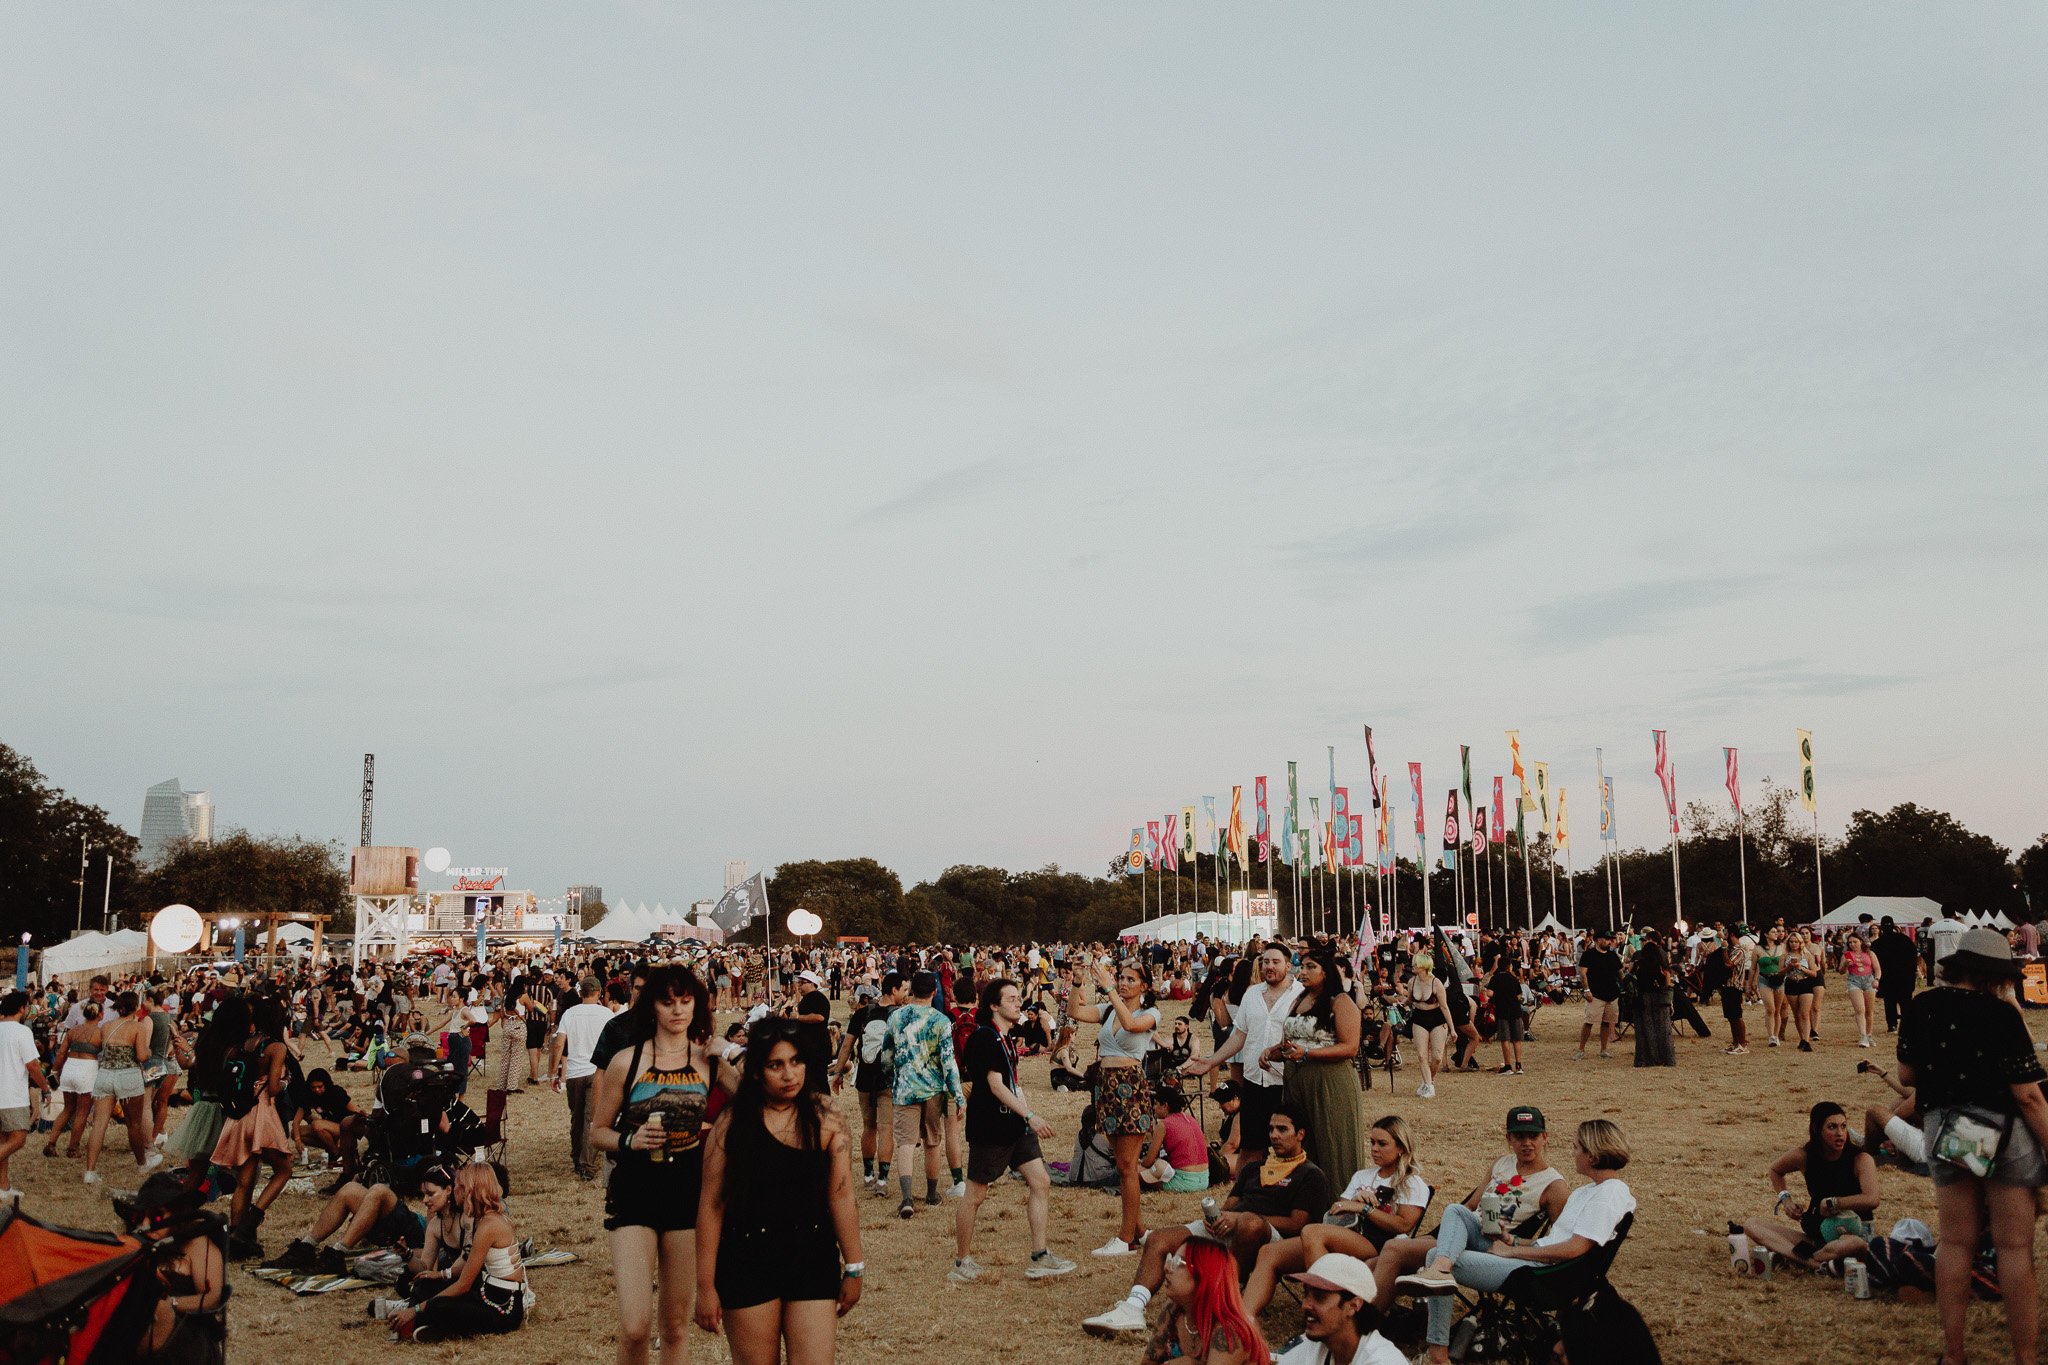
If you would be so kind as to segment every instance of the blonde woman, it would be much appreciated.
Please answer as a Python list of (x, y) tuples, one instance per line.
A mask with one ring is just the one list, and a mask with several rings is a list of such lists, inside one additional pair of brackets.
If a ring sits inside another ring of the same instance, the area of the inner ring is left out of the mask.
[(518, 1253), (518, 1236), (504, 1209), (502, 1188), (495, 1172), (488, 1164), (472, 1163), (455, 1172), (452, 1201), (469, 1233), (468, 1243), (445, 1288), (413, 1309), (403, 1309), (391, 1318), (394, 1336), (422, 1343), (512, 1332), (523, 1324), (527, 1276)]
[(1816, 994), (1818, 983), (1814, 962), (1818, 948), (1803, 929), (1793, 929), (1788, 938), (1784, 992), (1788, 1000), (1799, 1051), (1813, 1051), (1810, 1039), (1814, 1020)]
[(1243, 1293), (1246, 1311), (1256, 1318), (1268, 1306), (1279, 1277), (1314, 1264), (1325, 1253), (1335, 1252), (1353, 1256), (1370, 1266), (1387, 1242), (1416, 1234), (1432, 1193), (1417, 1169), (1413, 1139), (1403, 1118), (1389, 1115), (1374, 1122), (1369, 1132), (1370, 1167), (1357, 1171), (1320, 1222), (1306, 1225), (1300, 1236), (1271, 1242), (1261, 1247)]
[(1434, 1077), (1445, 1065), (1450, 1033), (1448, 993), (1444, 982), (1433, 974), (1433, 957), (1427, 952), (1417, 952), (1410, 957), (1411, 974), (1405, 988), (1410, 1034), (1417, 1050), (1423, 1077), (1416, 1094), (1421, 1098), (1432, 1099), (1436, 1094)]

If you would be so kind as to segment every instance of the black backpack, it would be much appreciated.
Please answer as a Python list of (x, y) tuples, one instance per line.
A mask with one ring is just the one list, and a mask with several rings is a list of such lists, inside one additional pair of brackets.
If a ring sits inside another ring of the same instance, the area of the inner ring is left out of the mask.
[[(230, 1053), (222, 1060), (219, 1106), (228, 1119), (238, 1119), (253, 1111), (257, 1096), (257, 1088), (264, 1075), (263, 1056), (270, 1040), (258, 1036)], [(255, 1043), (253, 1052), (249, 1043)]]

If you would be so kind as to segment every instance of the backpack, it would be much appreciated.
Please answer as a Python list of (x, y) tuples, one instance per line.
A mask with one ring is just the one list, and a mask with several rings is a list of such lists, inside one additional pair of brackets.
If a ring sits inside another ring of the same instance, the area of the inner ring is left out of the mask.
[(265, 1071), (262, 1061), (269, 1040), (260, 1037), (249, 1040), (257, 1044), (253, 1051), (247, 1044), (229, 1053), (222, 1061), (219, 1105), (222, 1112), (228, 1119), (239, 1119), (254, 1110), (258, 1088)]
[(872, 1082), (885, 1080), (893, 1076), (894, 1064), (893, 1049), (888, 1042), (888, 1015), (877, 1012), (861, 1027), (857, 1047), (861, 1080)]

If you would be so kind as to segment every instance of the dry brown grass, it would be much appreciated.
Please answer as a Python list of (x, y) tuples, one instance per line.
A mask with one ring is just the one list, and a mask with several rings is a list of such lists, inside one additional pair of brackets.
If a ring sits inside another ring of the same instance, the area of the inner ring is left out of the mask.
[[(1827, 1041), (1810, 1056), (1789, 1048), (1724, 1057), (1725, 1036), (1679, 1042), (1677, 1070), (1633, 1070), (1626, 1041), (1613, 1061), (1570, 1061), (1580, 1013), (1570, 1005), (1541, 1014), (1524, 1078), (1467, 1075), (1445, 1078), (1434, 1102), (1416, 1099), (1412, 1069), (1390, 1096), (1382, 1072), (1365, 1098), (1368, 1116), (1401, 1113), (1417, 1132), (1424, 1172), (1449, 1197), (1469, 1188), (1500, 1149), (1502, 1117), (1511, 1103), (1535, 1102), (1550, 1116), (1557, 1162), (1565, 1170), (1571, 1125), (1601, 1115), (1621, 1123), (1636, 1153), (1626, 1175), (1641, 1205), (1635, 1230), (1616, 1267), (1614, 1282), (1649, 1317), (1669, 1361), (1691, 1365), (1771, 1359), (1866, 1363), (1929, 1358), (1939, 1346), (1932, 1307), (1849, 1300), (1838, 1282), (1784, 1272), (1768, 1283), (1735, 1278), (1728, 1272), (1724, 1222), (1764, 1213), (1772, 1202), (1763, 1170), (1773, 1155), (1803, 1139), (1806, 1107), (1830, 1097), (1856, 1113), (1890, 1093), (1853, 1069), (1858, 1058), (1892, 1059), (1888, 1039), (1872, 1052), (1856, 1048), (1847, 1002), (1831, 991), (1824, 1022)], [(1054, 1190), (1051, 1242), (1080, 1267), (1062, 1280), (1026, 1282), (1023, 1189), (1006, 1182), (984, 1207), (976, 1252), (997, 1278), (971, 1288), (948, 1285), (953, 1203), (899, 1223), (892, 1201), (861, 1197), (868, 1280), (864, 1300), (842, 1325), (839, 1357), (853, 1365), (932, 1365), (972, 1361), (1135, 1361), (1137, 1344), (1108, 1345), (1083, 1335), (1077, 1321), (1108, 1306), (1126, 1287), (1136, 1260), (1097, 1261), (1086, 1254), (1116, 1231), (1116, 1200), (1106, 1193)], [(603, 1361), (613, 1358), (613, 1300), (599, 1189), (576, 1182), (567, 1163), (563, 1102), (545, 1088), (511, 1097), (514, 1214), (522, 1232), (581, 1254), (579, 1264), (533, 1272), (540, 1304), (519, 1338), (419, 1347), (394, 1346), (364, 1315), (368, 1291), (296, 1300), (279, 1288), (236, 1274), (231, 1356), (236, 1361), (494, 1360)], [(14, 1166), (31, 1213), (85, 1227), (109, 1226), (111, 1210), (77, 1182), (77, 1163), (41, 1160), (32, 1145)], [(1081, 1097), (1048, 1093), (1043, 1061), (1025, 1063), (1024, 1082), (1059, 1129), (1047, 1152), (1063, 1158), (1071, 1149)], [(1886, 1168), (1880, 1226), (1907, 1214), (1934, 1222), (1931, 1186)], [(263, 1236), (274, 1251), (316, 1211), (315, 1200), (287, 1194), (272, 1211)], [(1972, 1309), (1973, 1358), (2008, 1358), (2000, 1310)], [(1162, 1225), (1194, 1216), (1200, 1196), (1147, 1196), (1147, 1222)], [(113, 1133), (102, 1166), (116, 1184), (131, 1183), (124, 1138)], [(693, 1331), (692, 1360), (729, 1361), (723, 1342)], [(1296, 1328), (1279, 1308), (1265, 1324), (1276, 1343)]]

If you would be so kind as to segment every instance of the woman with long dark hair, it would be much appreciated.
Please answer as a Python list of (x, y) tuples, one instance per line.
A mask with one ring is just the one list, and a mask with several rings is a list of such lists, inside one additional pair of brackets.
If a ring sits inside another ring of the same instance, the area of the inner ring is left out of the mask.
[[(1875, 1158), (1851, 1143), (1851, 1124), (1841, 1105), (1823, 1100), (1810, 1109), (1808, 1141), (1778, 1156), (1769, 1169), (1769, 1177), (1777, 1195), (1772, 1218), (1753, 1218), (1741, 1228), (1753, 1244), (1766, 1247), (1785, 1259), (1813, 1268), (1817, 1250), (1845, 1234), (1861, 1236), (1868, 1230), (1852, 1225), (1868, 1221), (1878, 1206), (1880, 1196)], [(1787, 1187), (1788, 1177), (1795, 1172), (1803, 1175), (1809, 1199), (1801, 1204)]]
[(653, 967), (625, 1019), (631, 1045), (621, 1048), (598, 1077), (588, 1128), (589, 1145), (617, 1156), (607, 1187), (605, 1226), (609, 1234), (620, 1315), (617, 1358), (622, 1365), (639, 1365), (647, 1360), (655, 1303), (649, 1286), (660, 1281), (662, 1365), (679, 1365), (687, 1359), (688, 1331), (697, 1276), (695, 1231), (703, 1164), (703, 1129), (716, 1062), (711, 1049), (712, 1007), (704, 983), (686, 966)]
[[(235, 1187), (231, 1200), (230, 1259), (255, 1258), (263, 1254), (256, 1234), (268, 1207), (282, 1191), (292, 1172), (291, 1142), (276, 1103), (286, 1084), (285, 1011), (275, 998), (260, 997), (250, 1005), (251, 1030), (222, 1063), (224, 1073), (234, 1070), (247, 1079), (223, 1088), (233, 1093), (222, 1096), (228, 1116), (210, 1158), (213, 1164), (235, 1172)], [(258, 1163), (268, 1163), (272, 1175), (260, 1193), (254, 1192)]]
[(1668, 1067), (1676, 1065), (1672, 1028), (1672, 996), (1674, 981), (1663, 946), (1655, 937), (1647, 937), (1633, 960), (1632, 966), (1638, 997), (1634, 1061), (1634, 1067)]
[(145, 1096), (139, 1058), (147, 1052), (152, 1029), (139, 1012), (139, 995), (131, 989), (107, 999), (117, 1017), (111, 1022), (103, 1022), (101, 1048), (94, 1081), (92, 1126), (86, 1144), (84, 1184), (99, 1184), (103, 1180), (96, 1169), (109, 1122), (116, 1108), (126, 1103), (126, 1124), (132, 1155), (143, 1177), (163, 1161), (152, 1145), (151, 1112)]
[(726, 1332), (736, 1365), (774, 1365), (786, 1343), (789, 1365), (827, 1365), (834, 1357), (837, 1321), (859, 1301), (864, 1270), (858, 1215), (852, 1188), (849, 1132), (830, 1096), (810, 1089), (794, 1022), (771, 1016), (751, 1028), (739, 1085), (711, 1131), (706, 1148), (702, 1194), (697, 1217), (697, 1323), (706, 1330)]
[(200, 1030), (186, 1079), (191, 1102), (179, 1127), (168, 1137), (164, 1149), (167, 1157), (204, 1172), (226, 1120), (220, 1102), (223, 1061), (229, 1052), (238, 1048), (251, 1031), (251, 1017), (247, 998), (237, 993), (222, 1000)]
[(1360, 1087), (1353, 1066), (1361, 1038), (1362, 1016), (1358, 1006), (1346, 991), (1334, 948), (1324, 942), (1310, 949), (1303, 958), (1299, 976), (1303, 989), (1284, 1028), (1283, 1040), (1269, 1049), (1261, 1064), (1284, 1063), (1284, 1098), (1299, 1107), (1307, 1121), (1309, 1159), (1331, 1177), (1360, 1168), (1365, 1147), (1365, 1128)]

